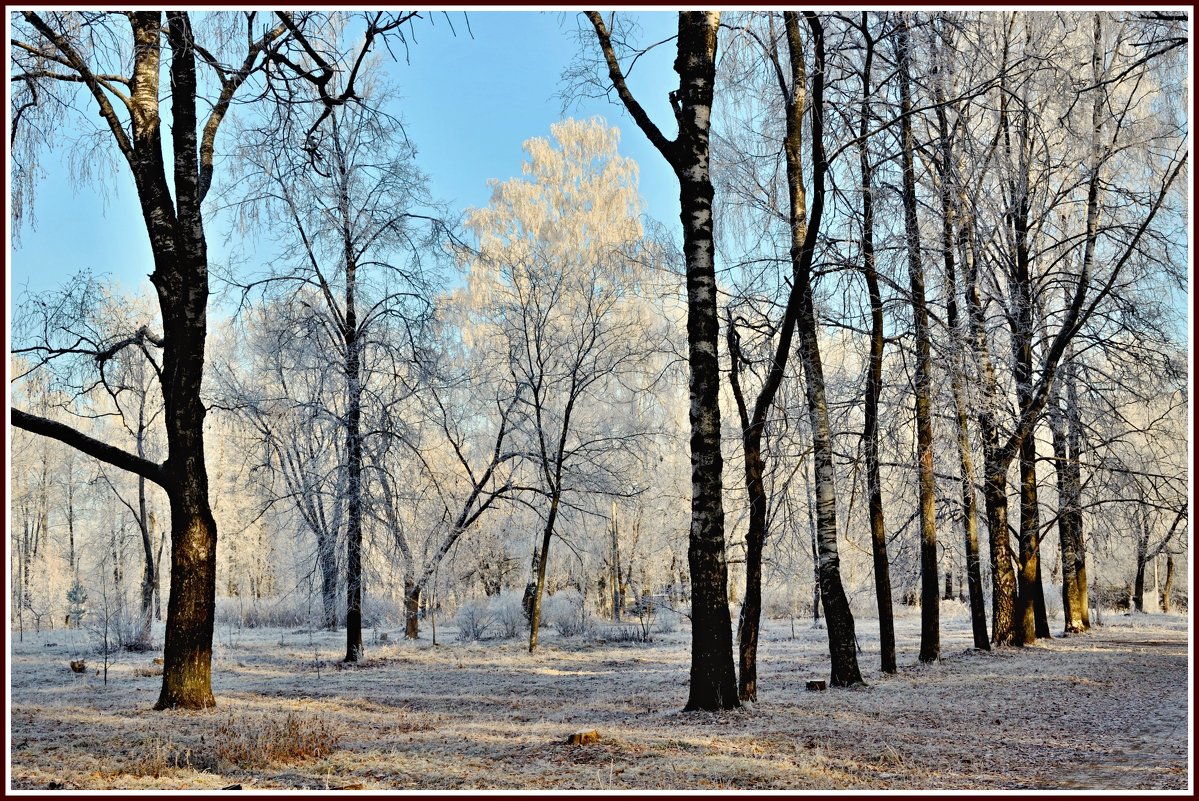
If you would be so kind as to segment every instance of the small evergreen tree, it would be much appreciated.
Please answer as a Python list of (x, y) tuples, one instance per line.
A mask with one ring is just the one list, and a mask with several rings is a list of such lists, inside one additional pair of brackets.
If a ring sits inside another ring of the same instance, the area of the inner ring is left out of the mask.
[(80, 627), (87, 612), (88, 593), (77, 577), (71, 587), (67, 590), (66, 595), (68, 603), (68, 625), (76, 628)]

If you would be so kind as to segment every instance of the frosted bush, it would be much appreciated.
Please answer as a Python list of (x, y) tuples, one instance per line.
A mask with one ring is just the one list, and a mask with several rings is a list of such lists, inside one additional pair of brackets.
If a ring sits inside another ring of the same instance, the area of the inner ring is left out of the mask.
[(1047, 619), (1051, 621), (1057, 621), (1061, 619), (1063, 610), (1060, 586), (1052, 584), (1044, 588), (1044, 595)]
[(485, 637), (492, 621), (488, 608), (488, 603), (486, 599), (473, 599), (463, 603), (456, 615), (456, 623), (458, 630), (458, 640), (463, 641), (478, 641)]
[(553, 627), (562, 637), (575, 637), (587, 634), (592, 625), (591, 616), (582, 596), (577, 590), (567, 589), (550, 596), (545, 602), (542, 617), (544, 622)]
[(656, 619), (653, 630), (658, 633), (670, 633), (675, 632), (678, 628), (681, 615), (668, 606), (662, 605), (657, 608)]
[(310, 624), (314, 620), (320, 622), (319, 600), (314, 604), (299, 598), (286, 596), (281, 598), (244, 599), (224, 597), (216, 599), (216, 614), (215, 621), (218, 626), (244, 628), (262, 628), (266, 627), (293, 628)]
[(522, 604), (522, 594), (512, 591), (505, 590), (490, 599), (489, 610), (490, 616), (496, 627), (497, 636), (508, 639), (518, 636), (527, 623)]
[(387, 627), (400, 624), (404, 621), (403, 600), (399, 598), (375, 597), (367, 595), (362, 600), (362, 626), (369, 628)]

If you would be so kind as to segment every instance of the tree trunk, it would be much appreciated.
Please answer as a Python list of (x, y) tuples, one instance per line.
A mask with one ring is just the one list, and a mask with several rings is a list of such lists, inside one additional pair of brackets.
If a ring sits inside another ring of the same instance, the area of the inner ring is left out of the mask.
[(1175, 567), (1174, 566), (1173, 554), (1167, 552), (1166, 569), (1166, 574), (1160, 600), (1161, 606), (1161, 611), (1168, 614), (1171, 610), (1171, 599), (1173, 588)]
[(688, 346), (692, 481), (692, 515), (688, 551), (691, 584), (692, 640), (688, 710), (733, 708), (739, 705), (733, 660), (722, 494), (722, 458), (720, 447), (718, 319), (712, 212), (713, 189), (709, 169), (709, 139), (720, 11), (679, 12), (677, 52), (674, 68), (679, 76), (679, 89), (671, 95), (679, 131), (676, 139), (668, 141), (628, 89), (603, 18), (598, 12), (588, 11), (606, 62), (613, 87), (638, 126), (671, 165), (680, 183), (680, 217), (683, 230), (688, 308)]
[(537, 574), (539, 570), (540, 554), (535, 545), (531, 561), (530, 570), (530, 579), (527, 583), (522, 598), (522, 607), (527, 621), (531, 628), (532, 624), (534, 599), (537, 589)]
[(1143, 509), (1140, 514), (1138, 538), (1136, 552), (1136, 569), (1132, 600), (1133, 600), (1135, 611), (1145, 613), (1145, 571), (1149, 560), (1148, 551), (1150, 531)]
[(935, 490), (932, 414), (931, 349), (917, 210), (914, 167), (914, 138), (912, 133), (908, 34), (906, 18), (901, 15), (897, 36), (899, 61), (902, 178), (905, 234), (915, 333), (916, 362), (914, 380), (920, 532), (921, 578), (921, 644), (919, 658), (922, 662), (936, 661), (940, 655), (938, 574), (935, 511)]
[(612, 616), (616, 623), (620, 623), (623, 604), (623, 579), (620, 566), (619, 529), (617, 515), (617, 505), (613, 500), (611, 510), (611, 517), (609, 529), (610, 539), (610, 579), (612, 583), (611, 590)]
[[(156, 621), (162, 621), (161, 606), (161, 587), (162, 565), (162, 556), (166, 541), (166, 532), (164, 530), (160, 532), (159, 541), (155, 557), (155, 572), (153, 589), (154, 601), (154, 617)], [(154, 517), (152, 513), (150, 517), (152, 528), (154, 524)]]
[(745, 591), (738, 627), (739, 666), (738, 677), (738, 696), (741, 701), (757, 701), (757, 673), (756, 656), (759, 638), (759, 626), (761, 611), (761, 578), (762, 554), (766, 538), (766, 502), (763, 478), (764, 467), (761, 452), (761, 427), (753, 429), (758, 436), (753, 436), (748, 428), (742, 436), (745, 461), (745, 479), (749, 502), (749, 517), (746, 535), (746, 572)]
[(1021, 445), (1018, 465), (1020, 480), (1020, 534), (1018, 604), (1018, 637), (1021, 644), (1033, 643), (1040, 634), (1036, 609), (1037, 593), (1040, 585), (1039, 534), (1039, 507), (1035, 467), (1036, 456), (1035, 437), (1030, 433)]
[(870, 101), (870, 78), (874, 52), (874, 41), (868, 30), (868, 12), (861, 12), (865, 51), (862, 73), (862, 100), (859, 121), (858, 155), (863, 188), (862, 201), (862, 240), (863, 272), (869, 296), (871, 315), (870, 347), (865, 389), (863, 438), (865, 454), (868, 510), (880, 636), (880, 659), (882, 672), (892, 674), (897, 671), (892, 595), (883, 506), (879, 457), (878, 406), (882, 387), (882, 370), (885, 336), (882, 298), (876, 265), (874, 241), (874, 221), (873, 168), (869, 158), (868, 135), (871, 120)]
[(959, 318), (955, 249), (965, 245), (967, 238), (963, 230), (955, 234), (954, 223), (962, 220), (954, 206), (954, 199), (959, 196), (952, 150), (952, 137), (945, 105), (946, 93), (942, 84), (936, 83), (938, 137), (940, 149), (942, 240), (946, 298), (946, 324), (950, 334), (951, 357), (949, 361), (950, 385), (955, 414), (955, 430), (959, 467), (966, 577), (970, 605), (973, 642), (976, 649), (989, 650), (978, 536), (978, 514), (974, 480), (974, 463), (971, 445), (964, 376), (963, 347), (968, 340), (968, 334)]
[(194, 486), (177, 497), (170, 497), (172, 522), (171, 589), (169, 596), (164, 654), (164, 681), (155, 709), (180, 708), (198, 709), (216, 705), (211, 689), (211, 657), (214, 622), (216, 562), (215, 555), (216, 526), (207, 503), (206, 481), (201, 495), (193, 477), (183, 479)]
[(971, 346), (979, 366), (981, 398), (977, 416), (983, 448), (983, 497), (989, 535), (989, 551), (992, 581), (992, 642), (1001, 645), (1013, 644), (1013, 616), (1016, 581), (1009, 551), (1007, 481), (1008, 460), (1001, 454), (995, 412), (998, 402), (997, 376), (990, 355), (980, 292), (976, 253), (977, 243), (971, 221), (966, 221), (962, 228), (962, 248), (965, 272), (965, 293)]
[(820, 568), (815, 519), (815, 498), (809, 485), (807, 494), (809, 515), (809, 527), (813, 573), (813, 591), (811, 603), (811, 610), (814, 628), (819, 628), (821, 624), (820, 583)]
[(713, 189), (709, 172), (709, 122), (714, 81), (719, 12), (679, 12), (678, 55), (674, 66), (680, 77), (680, 125), (676, 173), (679, 177), (688, 305), (692, 487), (692, 517), (688, 553), (692, 592), (692, 641), (689, 695), (685, 710), (714, 710), (738, 707), (732, 647), (724, 525), (718, 355), (719, 326), (714, 251), (712, 207)]
[(321, 588), (323, 627), (329, 631), (336, 631), (339, 623), (337, 592), (338, 588), (338, 575), (335, 538), (332, 532), (323, 533), (318, 529), (318, 552), (317, 556), (321, 577)]
[(536, 577), (529, 609), (530, 634), (528, 652), (533, 653), (537, 647), (541, 616), (542, 605), (545, 588), (549, 546), (552, 538), (559, 508), (560, 494), (556, 491), (552, 494), (550, 507), (543, 532), (540, 552), (535, 551), (536, 570)]
[(1079, 556), (1075, 550), (1076, 537), (1075, 528), (1079, 521), (1076, 513), (1079, 509), (1071, 474), (1071, 457), (1064, 428), (1061, 422), (1061, 411), (1056, 398), (1050, 407), (1050, 419), (1059, 504), (1058, 517), (1059, 546), (1061, 550), (1063, 623), (1064, 634), (1084, 632), (1083, 613), (1086, 602), (1080, 594), (1086, 591), (1080, 585), (1080, 578), (1078, 570)]
[[(150, 278), (158, 293), (163, 323), (162, 377), (168, 457), (163, 466), (172, 522), (171, 580), (165, 640), (163, 684), (156, 708), (204, 708), (216, 705), (211, 688), (211, 656), (215, 609), (217, 527), (211, 511), (203, 434), (206, 411), (201, 395), (207, 328), (208, 273), (197, 156), (196, 77), (189, 22), (183, 12), (168, 12), (168, 38), (171, 45), (172, 121), (177, 217), (172, 232), (163, 216), (170, 205), (157, 123), (138, 126), (139, 154), (144, 154), (143, 171), (136, 176), (154, 255), (155, 269)], [(160, 32), (160, 12), (137, 12), (134, 28), (138, 54), (133, 94), (153, 94), (156, 113), (159, 78), (157, 55)]]
[[(805, 269), (796, 269), (793, 277), (800, 301), (797, 319), (798, 353), (805, 378), (806, 396), (813, 441), (813, 479), (815, 498), (816, 559), (821, 599), (825, 615), (831, 662), (831, 685), (836, 686), (863, 684), (856, 657), (856, 638), (852, 614), (841, 582), (836, 527), (836, 478), (833, 460), (833, 444), (819, 342), (819, 323), (816, 315), (810, 271), (811, 255), (806, 255)], [(812, 137), (815, 162), (821, 166), (813, 174), (813, 220), (817, 219), (824, 201), (823, 108), (813, 115)], [(825, 81), (823, 30), (815, 15), (805, 12), (805, 18), (812, 33), (816, 67), (813, 76), (814, 83)], [(792, 60), (802, 57), (797, 12), (785, 11), (784, 16)], [(792, 260), (797, 262), (798, 248), (794, 235), (795, 221), (793, 212)], [(814, 89), (813, 95), (822, 96), (823, 89)], [(806, 250), (815, 243), (805, 243)], [(791, 186), (793, 198), (797, 188)]]
[(420, 600), (422, 587), (410, 578), (404, 580), (405, 639), (416, 640), (419, 636), (419, 622)]
[(1047, 615), (1047, 607), (1044, 594), (1044, 586), (1042, 578), (1042, 560), (1038, 559), (1036, 577), (1034, 588), (1034, 615), (1037, 637), (1047, 639), (1051, 637)]
[(139, 511), (138, 522), (143, 549), (144, 561), (143, 575), (141, 587), (141, 624), (140, 639), (142, 643), (148, 643), (151, 635), (151, 629), (154, 618), (154, 594), (156, 581), (155, 566), (155, 557), (149, 521), (146, 508), (145, 489), (146, 478), (138, 476)]
[[(992, 641), (999, 645), (1010, 645), (1015, 643), (1014, 615), (1015, 607), (1016, 576), (1012, 564), (1008, 530), (1008, 511), (1006, 462), (1002, 467), (995, 464), (995, 460), (988, 457), (984, 448), (984, 502), (990, 535), (990, 552), (992, 576)], [(987, 426), (982, 424), (985, 439)]]
[[(69, 545), (68, 555), (70, 575), (77, 582), (79, 578), (78, 563), (76, 553), (75, 528), (74, 482), (69, 480), (66, 485), (67, 493), (67, 518)], [(72, 458), (72, 466), (74, 461)]]
[(801, 288), (810, 272), (820, 227), (824, 201), (824, 182), (827, 169), (823, 147), (823, 101), (824, 91), (822, 30), (813, 16), (808, 20), (814, 34), (817, 71), (812, 81), (812, 165), (813, 199), (810, 218), (807, 207), (802, 156), (807, 73), (797, 14), (784, 14), (789, 48), (790, 90), (785, 96), (787, 134), (784, 143), (789, 201), (790, 245), (792, 284), (780, 325), (773, 361), (749, 415), (738, 379), (741, 357), (732, 318), (727, 328), (732, 366), (731, 384), (742, 423), (746, 489), (750, 507), (746, 544), (746, 591), (739, 623), (738, 639), (740, 652), (739, 697), (741, 701), (756, 701), (757, 677), (756, 660), (761, 610), (761, 577), (762, 555), (768, 533), (766, 528), (767, 510), (762, 443), (767, 417), (782, 381), (803, 299)]
[(799, 356), (804, 369), (809, 417), (813, 438), (813, 465), (816, 519), (816, 561), (821, 601), (824, 608), (832, 665), (831, 682), (833, 686), (845, 686), (863, 683), (857, 663), (854, 623), (840, 578), (836, 525), (836, 509), (835, 472), (832, 456), (832, 441), (818, 339), (817, 326), (810, 284), (805, 280), (801, 287), (804, 301), (799, 321)]
[(350, 179), (343, 159), (337, 166), (341, 173), (339, 207), (342, 216), (343, 258), (346, 276), (344, 317), (342, 328), (345, 350), (345, 370), (347, 394), (346, 433), (347, 467), (347, 554), (346, 663), (360, 662), (364, 651), (362, 632), (362, 496), (362, 441), (361, 426), (362, 392), (361, 348), (356, 310), (356, 279), (357, 259), (350, 220), (352, 213), (348, 192)]

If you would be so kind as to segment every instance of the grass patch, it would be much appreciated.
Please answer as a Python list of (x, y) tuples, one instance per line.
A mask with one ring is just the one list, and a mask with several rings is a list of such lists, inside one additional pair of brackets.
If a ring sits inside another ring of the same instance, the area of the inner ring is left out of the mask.
[(240, 768), (258, 768), (273, 764), (302, 762), (326, 757), (339, 747), (343, 737), (341, 730), (328, 721), (318, 717), (288, 712), (285, 716), (277, 715), (232, 716), (217, 723), (213, 734), (216, 756), (221, 763)]

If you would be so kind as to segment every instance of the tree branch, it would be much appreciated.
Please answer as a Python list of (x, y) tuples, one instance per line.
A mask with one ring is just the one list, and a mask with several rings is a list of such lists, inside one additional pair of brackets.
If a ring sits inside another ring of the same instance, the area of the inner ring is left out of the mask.
[(60, 441), (96, 459), (141, 476), (167, 489), (168, 481), (163, 466), (93, 438), (65, 424), (30, 414), (13, 407), (11, 411), (11, 422), (14, 427)]
[(584, 11), (594, 28), (609, 71), (609, 77), (622, 102), (641, 130), (673, 167), (675, 163), (676, 141), (667, 139), (653, 122), (628, 88), (612, 45), (610, 35), (599, 11)]

